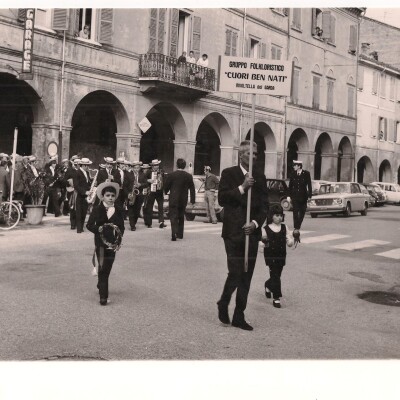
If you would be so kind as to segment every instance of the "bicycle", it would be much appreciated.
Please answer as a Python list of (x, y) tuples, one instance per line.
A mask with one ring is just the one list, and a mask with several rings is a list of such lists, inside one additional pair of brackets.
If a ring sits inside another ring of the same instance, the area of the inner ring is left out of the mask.
[(22, 208), (22, 202), (17, 200), (13, 200), (13, 202), (5, 201), (1, 202), (0, 207), (0, 230), (8, 230), (12, 229), (19, 223), (22, 213), (23, 213)]

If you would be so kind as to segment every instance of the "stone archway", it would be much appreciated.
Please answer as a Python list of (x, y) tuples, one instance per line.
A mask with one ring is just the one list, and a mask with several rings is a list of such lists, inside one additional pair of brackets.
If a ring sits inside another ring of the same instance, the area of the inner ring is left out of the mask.
[(369, 157), (367, 156), (363, 156), (358, 160), (357, 165), (357, 182), (362, 183), (369, 183), (375, 181), (375, 172), (371, 161)]
[(324, 132), (318, 138), (315, 146), (314, 167), (314, 179), (318, 180), (320, 179), (327, 180), (331, 181), (336, 179), (336, 171), (334, 170), (335, 164), (332, 141), (328, 133)]
[(194, 162), (194, 174), (204, 174), (204, 166), (207, 165), (211, 166), (211, 169), (214, 174), (219, 175), (223, 169), (232, 165), (233, 145), (233, 140), (230, 127), (225, 117), (218, 113), (210, 113), (202, 120), (197, 131), (196, 140)]
[(392, 175), (391, 166), (390, 162), (386, 159), (384, 160), (383, 160), (379, 167), (379, 181), (382, 182), (392, 182)]
[(6, 73), (0, 73), (0, 147), (1, 151), (11, 155), (13, 150), (14, 128), (18, 127), (18, 136), (16, 153), (20, 155), (29, 155), (34, 153), (40, 157), (44, 155), (33, 144), (33, 139), (34, 133), (31, 125), (44, 121), (46, 111), (44, 106), (35, 90), (27, 82), (17, 79), (14, 75)]
[(293, 170), (293, 160), (299, 160), (303, 161), (303, 168), (307, 169), (310, 167), (308, 157), (307, 157), (309, 150), (309, 141), (307, 135), (303, 129), (297, 127), (292, 133), (289, 139), (287, 149), (287, 167), (286, 165), (287, 172), (287, 176), (290, 176)]
[(160, 159), (162, 162), (161, 166), (165, 172), (172, 172), (174, 169), (176, 158), (183, 158), (188, 161), (193, 158), (188, 154), (187, 131), (185, 122), (179, 110), (173, 105), (162, 101), (150, 109), (146, 116), (152, 126), (148, 131), (142, 134), (140, 145), (140, 160), (144, 163), (148, 163), (155, 159)]
[(119, 100), (111, 93), (104, 91), (94, 91), (85, 96), (77, 105), (73, 113), (71, 122), (72, 128), (70, 135), (69, 150), (69, 155), (79, 154), (92, 160), (95, 167), (102, 162), (104, 157), (109, 156), (114, 158), (118, 156), (116, 153), (117, 149), (117, 131), (129, 132), (129, 124), (126, 112)]
[(341, 140), (339, 144), (338, 151), (337, 174), (337, 181), (353, 181), (353, 155), (352, 146), (348, 137), (344, 136)]
[[(257, 145), (257, 149), (258, 155), (257, 160), (255, 164), (255, 168), (257, 169), (268, 177), (276, 178), (277, 174), (277, 157), (276, 140), (273, 132), (269, 125), (263, 122), (255, 123), (254, 130), (254, 141)], [(246, 140), (249, 140), (251, 131), (249, 130), (246, 136)]]

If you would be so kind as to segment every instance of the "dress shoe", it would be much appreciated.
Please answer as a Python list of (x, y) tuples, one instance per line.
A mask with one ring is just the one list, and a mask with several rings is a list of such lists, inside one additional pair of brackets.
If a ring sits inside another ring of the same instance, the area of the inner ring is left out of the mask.
[(131, 227), (131, 231), (136, 231), (136, 227)]
[(250, 325), (244, 320), (242, 321), (232, 321), (232, 326), (245, 330), (250, 331), (254, 330), (252, 329), (254, 328)]
[(167, 227), (167, 225), (162, 222), (159, 224), (159, 228), (161, 229)]
[(217, 224), (217, 222), (212, 222), (212, 224)]
[(270, 292), (269, 290), (266, 286), (266, 281), (264, 285), (265, 289), (265, 293), (266, 297), (270, 299), (272, 296), (271, 290)]
[(82, 230), (78, 230), (77, 233), (82, 233), (84, 231)]
[(106, 298), (101, 298), (100, 301), (100, 305), (104, 306), (107, 305), (108, 302)]
[(230, 320), (227, 306), (223, 306), (217, 303), (218, 305), (218, 317), (220, 321), (224, 324), (230, 324)]
[(147, 228), (152, 228), (152, 225), (147, 225), (146, 224)]
[(203, 223), (211, 223), (211, 221), (203, 221)]
[(183, 239), (183, 235), (177, 235), (176, 237), (179, 239)]
[(281, 308), (281, 305), (280, 300), (273, 300), (273, 306), (276, 308)]
[(176, 241), (176, 235), (172, 235), (171, 240), (172, 241)]

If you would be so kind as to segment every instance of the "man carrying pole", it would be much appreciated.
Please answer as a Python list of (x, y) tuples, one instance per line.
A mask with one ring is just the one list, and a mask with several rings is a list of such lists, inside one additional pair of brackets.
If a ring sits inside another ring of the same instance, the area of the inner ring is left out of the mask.
[[(233, 293), (236, 289), (236, 305), (232, 320), (232, 326), (247, 330), (254, 330), (246, 321), (244, 315), (247, 303), (247, 299), (258, 251), (258, 243), (261, 237), (261, 227), (267, 216), (267, 189), (265, 175), (255, 172), (253, 177), (251, 168), (257, 155), (257, 145), (250, 141), (242, 141), (239, 148), (240, 165), (227, 168), (222, 171), (218, 195), (219, 204), (224, 207), (224, 215), (222, 232), (227, 256), (228, 274), (221, 297), (218, 303), (218, 317), (223, 324), (230, 324), (228, 308)], [(247, 259), (246, 261), (246, 240), (248, 244)], [(251, 188), (251, 202), (249, 193)]]

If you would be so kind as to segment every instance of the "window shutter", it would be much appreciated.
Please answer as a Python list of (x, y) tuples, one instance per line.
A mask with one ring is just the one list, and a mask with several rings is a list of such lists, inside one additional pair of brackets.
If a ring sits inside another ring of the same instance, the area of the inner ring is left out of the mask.
[(371, 131), (371, 137), (379, 137), (379, 119), (375, 113), (371, 113), (371, 119), (370, 123)]
[(232, 35), (232, 31), (231, 31), (227, 29), (226, 32), (226, 45), (225, 54), (226, 56), (230, 56), (231, 54), (231, 49)]
[(105, 44), (112, 44), (113, 21), (113, 9), (111, 8), (102, 8), (100, 14), (100, 25), (99, 42)]
[(400, 125), (399, 121), (395, 121), (394, 124), (394, 142), (396, 142), (397, 144), (399, 137), (400, 139)]
[(293, 73), (292, 92), (292, 102), (295, 104), (299, 103), (298, 102), (298, 93), (299, 77), (300, 71), (296, 69), (294, 69)]
[(388, 119), (386, 118), (384, 118), (384, 140), (387, 141), (388, 139)]
[(294, 8), (292, 12), (293, 12), (293, 19), (292, 23), (295, 27), (300, 29), (301, 27), (301, 9), (299, 8)]
[(159, 53), (164, 54), (164, 45), (165, 27), (165, 23), (166, 9), (163, 8), (158, 10), (158, 20), (157, 41), (157, 51), (155, 52)]
[(261, 43), (261, 58), (266, 58), (266, 43)]
[(358, 79), (357, 83), (358, 87), (359, 90), (363, 90), (364, 78), (364, 67), (363, 67), (359, 65), (358, 68)]
[(390, 94), (389, 96), (390, 100), (394, 101), (395, 97), (395, 78), (391, 77), (390, 78)]
[(151, 53), (155, 53), (156, 51), (157, 39), (157, 31), (158, 15), (158, 11), (155, 7), (150, 10), (150, 15), (149, 36), (149, 48), (148, 52)]
[(238, 36), (237, 32), (232, 32), (232, 40), (231, 55), (233, 56), (237, 56), (237, 40)]
[(274, 46), (272, 46), (271, 49), (271, 59), (273, 60), (277, 59), (277, 48)]
[(172, 57), (177, 58), (178, 35), (179, 15), (179, 10), (177, 9), (171, 9), (170, 12), (171, 21), (170, 28), (170, 50), (169, 55)]
[(382, 97), (386, 97), (386, 75), (383, 75), (382, 73), (381, 78), (380, 95)]
[(250, 39), (248, 38), (246, 39), (245, 39), (244, 56), (245, 57), (250, 57)]
[(61, 31), (68, 30), (68, 25), (69, 10), (65, 8), (56, 8), (53, 10), (52, 19), (52, 29), (57, 31)]
[(331, 37), (331, 14), (329, 11), (325, 11), (323, 12), (322, 13), (322, 28), (323, 32), (322, 33), (322, 38), (325, 39), (330, 39)]
[(320, 97), (319, 99), (320, 93), (320, 87), (319, 89), (320, 82), (320, 78), (316, 76), (313, 76), (313, 108), (319, 109), (319, 103)]
[(377, 71), (373, 71), (373, 77), (372, 88), (372, 92), (373, 94), (377, 94), (378, 80), (378, 73)]
[(311, 31), (311, 35), (315, 35), (316, 34), (317, 20), (317, 9), (313, 8), (312, 11), (312, 18)]
[(349, 86), (348, 87), (348, 111), (347, 115), (351, 117), (353, 117), (354, 103), (354, 92), (353, 87)]
[(25, 20), (26, 13), (26, 9), (24, 8), (19, 8), (18, 11), (18, 18), (17, 16), (18, 21), (24, 22)]
[(355, 25), (351, 25), (350, 28), (349, 48), (349, 50), (350, 52), (355, 53), (357, 49), (357, 26)]
[(69, 13), (69, 26), (68, 33), (71, 35), (78, 35), (79, 33), (79, 18), (80, 10), (78, 9), (71, 9)]
[(277, 60), (281, 60), (281, 56), (282, 50), (279, 48), (277, 48)]
[(334, 44), (336, 39), (335, 37), (336, 33), (335, 31), (336, 25), (335, 27), (336, 21), (335, 17), (331, 15), (330, 18), (330, 42)]
[(395, 135), (396, 137), (395, 128), (396, 130), (395, 121), (393, 119), (389, 119), (389, 125), (388, 140), (391, 141), (395, 141)]
[(193, 22), (192, 43), (192, 50), (194, 51), (195, 57), (196, 59), (200, 58), (201, 44), (201, 18), (197, 16), (193, 16)]

